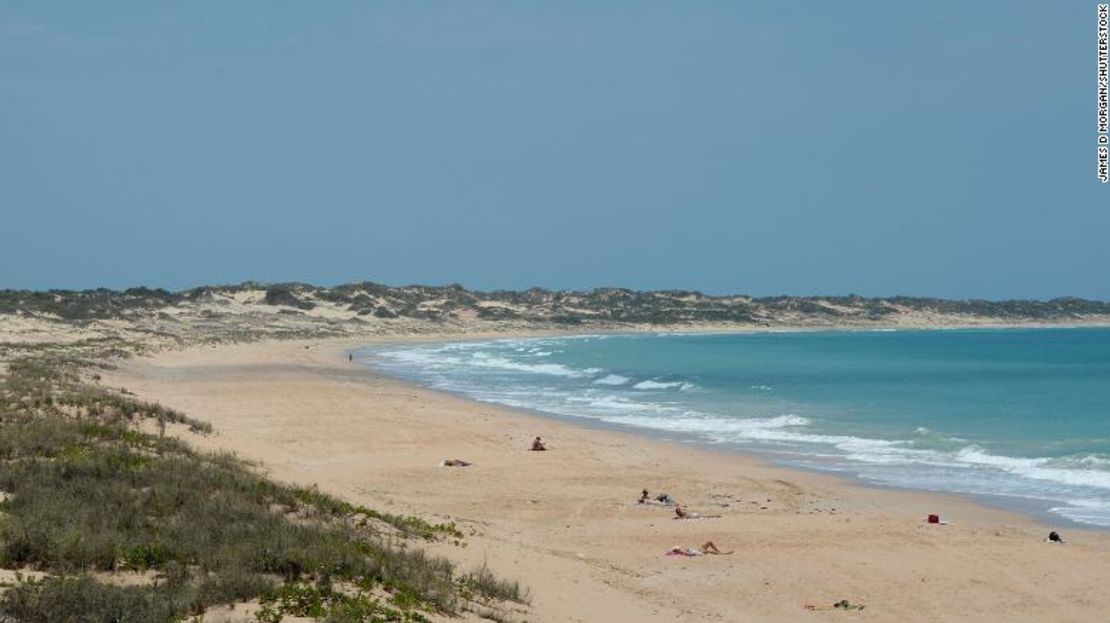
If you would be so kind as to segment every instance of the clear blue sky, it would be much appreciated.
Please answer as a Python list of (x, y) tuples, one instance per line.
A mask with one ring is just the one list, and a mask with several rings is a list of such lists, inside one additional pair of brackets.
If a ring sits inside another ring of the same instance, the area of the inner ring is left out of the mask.
[(340, 283), (362, 278), (396, 284), (457, 282), (479, 288), (628, 286), (761, 294), (897, 294), (987, 298), (1076, 296), (1110, 299), (1110, 189), (1095, 178), (1095, 3), (1083, 1), (623, 2), (55, 2), (0, 2), (0, 288), (186, 286), (247, 280)]

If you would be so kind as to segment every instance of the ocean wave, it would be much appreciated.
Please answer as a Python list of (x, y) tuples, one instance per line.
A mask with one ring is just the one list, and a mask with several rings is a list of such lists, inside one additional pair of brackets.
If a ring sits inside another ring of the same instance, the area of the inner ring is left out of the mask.
[(377, 352), (378, 357), (405, 368), (415, 368), (423, 370), (456, 370), (468, 367), (518, 372), (572, 378), (586, 378), (598, 375), (604, 371), (600, 368), (589, 368), (579, 369), (557, 363), (535, 363), (529, 359), (551, 356), (551, 351), (529, 351), (526, 355), (527, 359), (518, 360), (471, 348), (466, 349), (454, 345), (450, 348), (393, 350)]
[(611, 414), (602, 418), (615, 423), (677, 433), (695, 434), (715, 443), (738, 443), (767, 442), (795, 446), (823, 446), (835, 450), (834, 456), (846, 461), (873, 465), (930, 467), (985, 470), (1058, 485), (1110, 490), (1110, 470), (1105, 469), (1110, 463), (1102, 457), (1090, 456), (1055, 458), (1023, 458), (992, 454), (973, 444), (953, 451), (917, 448), (912, 440), (892, 440), (809, 432), (804, 429), (812, 423), (807, 418), (792, 414), (788, 414), (767, 418), (738, 418), (706, 414), (688, 410), (680, 414), (656, 409), (656, 415), (649, 415), (644, 403), (622, 400), (593, 399), (589, 404), (593, 407), (609, 410)]
[(432, 367), (440, 369), (462, 363), (463, 359), (445, 354), (445, 350), (407, 349), (409, 350), (383, 351), (376, 353), (379, 358), (383, 358), (390, 362), (403, 365), (407, 364), (422, 367)]
[[(977, 466), (985, 466), (1026, 478), (1078, 486), (1092, 487), (1110, 490), (1110, 472), (1103, 469), (1077, 468), (1077, 459), (1072, 457), (1052, 458), (1022, 458), (994, 455), (977, 446), (968, 446), (958, 451), (956, 458), (961, 462)], [(1080, 457), (1078, 465), (1089, 464), (1090, 457)]]
[(672, 389), (677, 388), (683, 391), (687, 391), (696, 387), (695, 384), (681, 381), (665, 382), (653, 380), (646, 380), (636, 383), (633, 387), (634, 389), (643, 390)]
[(716, 442), (722, 442), (746, 440), (797, 440), (801, 434), (784, 432), (785, 429), (807, 426), (811, 422), (806, 418), (791, 414), (782, 415), (769, 418), (753, 418), (741, 419), (725, 417), (688, 410), (678, 414), (665, 411), (659, 415), (651, 416), (642, 415), (643, 410), (630, 409), (635, 414), (615, 414), (604, 419), (611, 422), (671, 432), (697, 434)]
[(520, 362), (483, 352), (473, 352), (468, 364), (472, 366), (547, 375), (577, 378), (592, 376), (603, 371), (598, 368), (576, 369), (563, 364), (553, 363), (536, 364)]
[(596, 392), (587, 392), (582, 394), (564, 395), (562, 403), (571, 409), (569, 415), (581, 415), (573, 409), (589, 409), (587, 414), (603, 418), (611, 415), (624, 416), (631, 414), (637, 414), (641, 416), (658, 415), (665, 415), (677, 418), (682, 411), (671, 406), (653, 402), (636, 401), (620, 395)]
[(1062, 462), (1074, 467), (1097, 469), (1110, 470), (1110, 457), (1088, 454), (1085, 455), (1075, 455), (1068, 457), (1053, 459), (1054, 462), (1058, 464)]
[(608, 374), (607, 376), (594, 380), (593, 383), (604, 385), (623, 385), (632, 380), (627, 377), (615, 374)]
[(763, 421), (765, 427), (776, 428), (788, 427), (807, 426), (812, 422), (807, 418), (791, 414), (785, 414), (779, 416), (773, 417)]
[(1105, 527), (1110, 527), (1110, 503), (1102, 500), (1069, 500), (1067, 505), (1049, 508), (1050, 512), (1058, 514), (1072, 521)]

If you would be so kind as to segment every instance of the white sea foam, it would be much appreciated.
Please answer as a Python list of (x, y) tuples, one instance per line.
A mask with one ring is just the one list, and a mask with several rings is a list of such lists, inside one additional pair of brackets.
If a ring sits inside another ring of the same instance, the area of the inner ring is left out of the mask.
[(612, 398), (591, 400), (589, 406), (610, 411), (601, 418), (616, 423), (664, 431), (699, 435), (711, 442), (741, 443), (766, 442), (796, 446), (824, 446), (836, 451), (834, 455), (848, 461), (874, 465), (934, 467), (965, 470), (975, 469), (1007, 474), (1026, 479), (1076, 487), (1110, 490), (1110, 471), (1105, 470), (1106, 460), (1100, 457), (1083, 457), (1067, 459), (1022, 458), (991, 454), (976, 446), (968, 446), (953, 452), (914, 448), (910, 440), (889, 440), (808, 432), (803, 429), (812, 423), (806, 418), (791, 414), (767, 418), (738, 418), (711, 415), (690, 411), (675, 414), (673, 409), (648, 409), (644, 403)]
[(674, 409), (657, 410), (655, 415), (646, 415), (643, 409), (627, 408), (628, 413), (616, 413), (602, 418), (611, 422), (671, 432), (697, 434), (716, 442), (731, 442), (761, 440), (779, 441), (788, 440), (797, 440), (801, 435), (784, 431), (789, 428), (806, 426), (810, 422), (805, 418), (790, 414), (767, 418), (739, 419), (712, 415), (689, 410), (674, 414)]
[(1110, 472), (1099, 469), (1075, 469), (1075, 460), (1069, 459), (1035, 458), (1021, 458), (993, 455), (976, 446), (968, 446), (959, 451), (956, 455), (957, 460), (972, 465), (989, 467), (1026, 478), (1078, 486), (1091, 487), (1110, 490)]
[(595, 380), (593, 383), (605, 385), (623, 385), (632, 380), (627, 377), (615, 374), (610, 374), (606, 376)]
[(807, 426), (812, 422), (808, 419), (794, 414), (786, 414), (762, 420), (749, 420), (749, 422), (762, 422), (763, 427), (772, 428), (781, 428), (788, 427)]
[(1049, 510), (1075, 522), (1110, 527), (1110, 503), (1103, 500), (1080, 499), (1076, 500), (1069, 500), (1067, 505), (1054, 507)]
[(482, 352), (471, 353), (471, 358), (468, 364), (472, 366), (547, 375), (577, 378), (592, 376), (602, 371), (596, 368), (575, 369), (565, 365), (555, 363), (533, 364), (516, 361)]
[(1087, 455), (1070, 458), (1073, 464), (1079, 467), (1097, 469), (1110, 469), (1110, 459), (1103, 457), (1092, 455)]
[(682, 411), (669, 406), (652, 402), (644, 402), (632, 400), (621, 395), (596, 392), (585, 392), (587, 393), (564, 396), (562, 402), (572, 410), (571, 415), (580, 414), (573, 411), (587, 409), (586, 414), (604, 418), (611, 415), (624, 416), (631, 414), (638, 416), (645, 416), (663, 414), (673, 416)]
[(446, 368), (461, 363), (462, 359), (455, 357), (449, 356), (441, 352), (419, 349), (388, 351), (378, 352), (378, 356), (394, 363), (425, 368), (432, 367), (438, 369)]
[(653, 380), (647, 380), (636, 383), (633, 388), (641, 390), (678, 389), (685, 391), (696, 388), (695, 384), (681, 381), (665, 382)]

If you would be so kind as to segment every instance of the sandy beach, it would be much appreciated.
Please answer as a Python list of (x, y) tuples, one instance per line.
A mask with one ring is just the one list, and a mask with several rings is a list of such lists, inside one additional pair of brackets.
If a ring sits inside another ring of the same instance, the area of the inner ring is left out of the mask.
[[(456, 522), (468, 535), (465, 547), (436, 543), (428, 548), (466, 567), (488, 566), (500, 576), (521, 581), (530, 590), (531, 604), (507, 613), (511, 620), (530, 621), (1103, 621), (1110, 617), (1110, 534), (1068, 530), (1066, 546), (1043, 542), (1051, 527), (959, 497), (868, 488), (827, 476), (770, 466), (750, 457), (583, 426), (468, 401), (382, 377), (347, 359), (346, 351), (372, 341), (347, 337), (336, 340), (271, 341), (240, 345), (195, 347), (126, 360), (102, 381), (211, 422), (216, 432), (210, 436), (182, 435), (199, 448), (233, 451), (280, 481), (317, 485), (323, 491), (382, 510)], [(696, 513), (721, 517), (679, 521), (670, 508), (635, 503), (640, 489), (667, 493)], [(671, 546), (698, 547), (708, 539), (733, 555), (668, 558)], [(805, 604), (826, 606), (843, 599), (866, 605), (864, 611), (809, 611)], [(439, 462), (450, 457), (472, 461), (470, 468), (444, 468)], [(536, 434), (548, 441), (549, 452), (526, 451)], [(952, 519), (949, 525), (929, 525), (922, 520), (932, 512)]]

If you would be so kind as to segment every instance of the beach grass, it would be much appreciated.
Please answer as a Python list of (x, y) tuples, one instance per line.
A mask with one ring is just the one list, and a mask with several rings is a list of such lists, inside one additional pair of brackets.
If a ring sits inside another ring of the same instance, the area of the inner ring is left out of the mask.
[(423, 621), (421, 612), (454, 613), (467, 604), (526, 598), (520, 586), (494, 578), (486, 569), (461, 574), (447, 559), (426, 555), (408, 541), (443, 540), (464, 545), (464, 536), (453, 523), (438, 524), (414, 517), (394, 515), (351, 504), (312, 488), (293, 487), (270, 481), (233, 455), (200, 453), (173, 437), (141, 430), (143, 421), (187, 426), (195, 435), (211, 432), (210, 426), (176, 412), (85, 381), (92, 372), (81, 362), (27, 359), (12, 361), (0, 387), (0, 567), (47, 573), (40, 579), (21, 578), (0, 595), (0, 616), (20, 621), (173, 621), (200, 614), (213, 606), (261, 599), (260, 620), (278, 620), (287, 613), (329, 620)]

